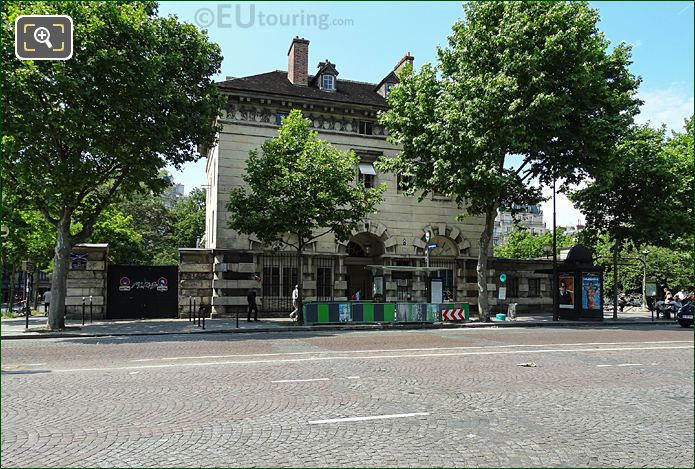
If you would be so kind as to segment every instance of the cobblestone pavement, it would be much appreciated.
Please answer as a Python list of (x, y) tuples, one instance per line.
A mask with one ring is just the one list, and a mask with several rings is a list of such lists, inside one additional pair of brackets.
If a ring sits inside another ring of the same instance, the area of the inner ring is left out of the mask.
[(2, 342), (2, 467), (31, 466), (582, 466), (693, 467), (693, 331), (663, 325), (655, 328), (423, 330), (365, 332), (265, 333), (22, 340)]

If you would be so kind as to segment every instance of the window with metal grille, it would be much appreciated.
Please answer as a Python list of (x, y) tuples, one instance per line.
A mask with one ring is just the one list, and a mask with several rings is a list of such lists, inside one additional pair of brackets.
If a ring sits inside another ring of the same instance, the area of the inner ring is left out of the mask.
[(507, 296), (513, 298), (515, 298), (519, 296), (519, 279), (516, 277), (510, 277), (508, 283), (508, 287)]
[(263, 267), (263, 275), (262, 279), (263, 293), (264, 295), (275, 296), (280, 296), (280, 267), (274, 266)]
[(283, 267), (282, 272), (282, 296), (286, 297), (290, 297), (295, 285), (297, 285), (298, 278), (297, 277), (297, 267)]
[(540, 279), (538, 278), (529, 278), (528, 280), (529, 292), (529, 297), (539, 297), (541, 296), (540, 291)]
[(323, 299), (330, 298), (332, 295), (331, 282), (332, 284), (332, 269), (328, 267), (317, 267), (317, 299)]

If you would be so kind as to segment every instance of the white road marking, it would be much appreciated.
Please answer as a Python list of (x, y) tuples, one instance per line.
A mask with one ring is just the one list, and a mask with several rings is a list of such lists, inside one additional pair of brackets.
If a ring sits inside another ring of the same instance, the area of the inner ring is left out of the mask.
[(22, 367), (39, 366), (46, 365), (46, 363), (27, 363), (25, 364), (19, 364), (7, 365), (5, 366), (16, 367)]
[(582, 346), (605, 345), (642, 344), (664, 344), (693, 343), (693, 341), (656, 341), (634, 342), (626, 341), (628, 342), (602, 342), (580, 343), (538, 344), (522, 344), (500, 345), (446, 347), (420, 348), (380, 349), (329, 351), (280, 352), (275, 353), (245, 354), (210, 355), (152, 358), (136, 359), (128, 360), (133, 362), (167, 361), (200, 359), (253, 357), (307, 355), (312, 354), (316, 355), (348, 353), (371, 353), (394, 352), (428, 351), (445, 350), (460, 350), (494, 348), (538, 347), (559, 346)]
[[(618, 367), (633, 366), (645, 366), (642, 364), (636, 363), (634, 364), (629, 363), (625, 364), (611, 364), (597, 365), (597, 367), (610, 367), (614, 366)], [(651, 364), (654, 365), (656, 364)]]
[(400, 358), (423, 358), (467, 356), (548, 353), (566, 353), (630, 351), (692, 349), (692, 345), (687, 346), (643, 347), (592, 348), (562, 349), (514, 350), (509, 351), (505, 350), (466, 352), (384, 355), (317, 357), (261, 360), (243, 360), (212, 362), (203, 362), (166, 364), (113, 367), (89, 368), (54, 369), (54, 372), (112, 371), (139, 369), (153, 369), (182, 367), (235, 365), (283, 363), (317, 361), (385, 359)]
[(140, 372), (138, 371), (133, 371), (135, 372), (131, 372), (128, 374), (133, 375), (137, 374)]
[(308, 424), (323, 424), (328, 423), (351, 422), (360, 421), (375, 420), (410, 417), (417, 416), (426, 416), (430, 414), (426, 412), (415, 412), (417, 413), (396, 414), (373, 416), (355, 417), (341, 418), (309, 421)]
[(311, 379), (300, 379), (280, 380), (276, 380), (270, 382), (272, 383), (286, 383), (303, 382), (324, 381), (328, 381), (331, 379), (327, 378), (315, 378)]
[(346, 379), (360, 379), (360, 377), (358, 376), (350, 376), (346, 377)]

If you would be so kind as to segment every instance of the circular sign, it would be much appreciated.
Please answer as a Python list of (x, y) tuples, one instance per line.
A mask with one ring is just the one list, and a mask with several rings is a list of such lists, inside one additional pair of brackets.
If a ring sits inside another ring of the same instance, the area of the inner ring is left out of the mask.
[(159, 286), (167, 286), (168, 281), (167, 280), (166, 278), (162, 277), (160, 277), (157, 282)]
[(126, 286), (130, 285), (130, 279), (127, 277), (122, 277), (119, 282), (121, 286)]
[(501, 282), (505, 282), (507, 277), (506, 274), (502, 273), (504, 274), (500, 274), (499, 278)]

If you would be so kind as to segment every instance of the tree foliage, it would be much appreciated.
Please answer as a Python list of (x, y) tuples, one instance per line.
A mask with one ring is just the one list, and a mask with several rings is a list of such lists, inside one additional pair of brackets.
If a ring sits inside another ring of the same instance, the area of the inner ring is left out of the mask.
[[(376, 209), (385, 187), (365, 188), (361, 182), (355, 183), (358, 159), (353, 152), (341, 152), (318, 138), (318, 134), (310, 129), (308, 120), (297, 110), (293, 110), (283, 121), (277, 137), (266, 141), (259, 150), (251, 150), (243, 179), (247, 187), (238, 187), (232, 190), (227, 208), (229, 212), (229, 227), (245, 234), (254, 234), (263, 244), (277, 248), (290, 247), (297, 252), (299, 270), (302, 270), (302, 255), (307, 245), (322, 236), (332, 232), (338, 240), (346, 240), (355, 226)], [(302, 288), (302, 275), (298, 276), (300, 296)]]
[(649, 244), (663, 246), (668, 246), (685, 236), (691, 235), (691, 223), (693, 211), (693, 179), (692, 120), (689, 120), (686, 133), (667, 138), (665, 129), (654, 129), (646, 125), (634, 126), (629, 133), (612, 151), (611, 165), (596, 173), (588, 185), (573, 192), (570, 196), (576, 207), (585, 214), (589, 233), (606, 234), (622, 248), (623, 243), (629, 242), (635, 245)]
[[(498, 257), (518, 259), (530, 259), (542, 257), (548, 255), (545, 246), (552, 246), (552, 232), (548, 232), (541, 235), (537, 234), (531, 234), (526, 228), (516, 226), (512, 232), (507, 235), (505, 243), (494, 248), (494, 255)], [(561, 248), (571, 247), (575, 245), (576, 241), (574, 236), (566, 234), (564, 228), (558, 228), (557, 235), (557, 243), (558, 253)]]
[[(438, 49), (438, 66), (424, 65), (417, 74), (407, 67), (388, 98), (390, 110), (381, 116), (381, 121), (387, 128), (392, 142), (403, 147), (398, 157), (384, 162), (383, 167), (410, 176), (413, 189), (423, 197), (430, 191), (450, 194), (462, 209), (464, 215), (485, 215), (486, 221), (480, 238), (478, 263), (479, 309), (483, 321), (489, 318), (487, 295), (487, 259), (497, 206), (536, 203), (541, 199), (540, 185), (548, 184), (555, 178), (562, 178), (567, 185), (576, 182), (604, 165), (604, 156), (630, 124), (639, 104), (635, 95), (639, 82), (629, 71), (630, 48), (621, 43), (609, 51), (609, 42), (597, 28), (598, 13), (584, 2), (471, 2), (464, 5), (465, 18), (454, 24), (448, 47)], [(505, 164), (509, 155), (519, 155), (522, 162), (514, 169)]]
[[(176, 167), (200, 157), (199, 148), (212, 146), (216, 137), (215, 119), (223, 100), (211, 79), (219, 70), (221, 59), (219, 47), (207, 41), (207, 37), (192, 24), (179, 23), (175, 17), (158, 18), (156, 2), (66, 2), (8, 2), (2, 5), (2, 36), (3, 178), (56, 228), (56, 243), (49, 329), (64, 328), (63, 311), (69, 253), (72, 246), (89, 238), (101, 213), (114, 198), (145, 186), (155, 191), (163, 188), (158, 172), (168, 164)], [(14, 19), (21, 14), (67, 14), (73, 18), (75, 52), (69, 61), (19, 61), (14, 54)]]

